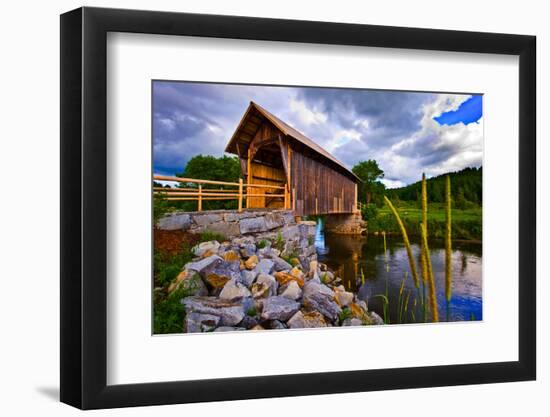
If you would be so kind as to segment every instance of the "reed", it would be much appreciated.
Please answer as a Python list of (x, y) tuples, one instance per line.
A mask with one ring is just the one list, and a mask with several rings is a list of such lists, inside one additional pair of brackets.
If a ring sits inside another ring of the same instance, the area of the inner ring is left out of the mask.
[[(422, 299), (421, 297), (423, 313), (424, 321), (428, 320), (427, 319), (427, 311), (425, 303), (426, 293), (426, 286), (428, 282), (428, 275), (427, 260), (424, 253), (423, 247), (423, 243), (421, 241), (421, 254), (420, 258), (422, 279)], [(426, 177), (425, 173), (422, 173), (421, 192), (422, 219), (422, 223), (428, 233), (428, 212), (427, 189), (427, 184)]]
[(429, 255), (429, 248), (427, 236), (427, 232), (423, 224), (420, 224), (421, 234), (423, 245), (424, 254), (425, 254), (427, 262), (428, 274), (429, 279), (428, 279), (430, 298), (430, 304), (432, 315), (432, 322), (439, 322), (439, 317), (437, 303), (435, 283), (430, 256)]
[(450, 302), (452, 293), (452, 244), (451, 240), (452, 236), (451, 213), (451, 184), (449, 174), (446, 177), (446, 195), (445, 218), (446, 223), (445, 244), (445, 293), (447, 304)]
[(407, 232), (401, 219), (397, 211), (389, 199), (384, 195), (384, 200), (394, 215), (399, 226), (403, 239), (407, 253), (410, 267), (414, 282), (416, 288), (419, 288), (419, 281), (417, 272), (416, 265), (412, 252)]

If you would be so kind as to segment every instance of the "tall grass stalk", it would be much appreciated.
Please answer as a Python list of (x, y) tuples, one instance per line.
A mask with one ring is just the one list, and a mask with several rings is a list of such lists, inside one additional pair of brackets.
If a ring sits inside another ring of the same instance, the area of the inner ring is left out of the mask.
[[(428, 282), (428, 275), (427, 260), (424, 253), (423, 247), (423, 243), (421, 243), (421, 254), (420, 259), (421, 263), (422, 285), (422, 305), (424, 321), (428, 320), (427, 319), (427, 311), (425, 303), (426, 293), (426, 286)], [(428, 232), (428, 212), (427, 189), (427, 185), (425, 173), (422, 174), (421, 193), (422, 219), (422, 223)]]
[(427, 232), (423, 224), (420, 224), (422, 240), (423, 242), (423, 249), (426, 257), (428, 270), (428, 278), (430, 297), (430, 304), (432, 315), (432, 322), (439, 322), (439, 317), (437, 303), (435, 283), (431, 261), (429, 254), (429, 249), (427, 237)]
[(451, 211), (451, 184), (449, 174), (446, 177), (446, 195), (445, 218), (446, 223), (445, 246), (445, 292), (447, 304), (450, 302), (452, 293), (452, 244), (451, 240), (452, 236)]
[(394, 215), (397, 222), (401, 231), (403, 239), (407, 253), (410, 267), (414, 282), (416, 288), (419, 288), (419, 282), (418, 277), (415, 260), (413, 256), (407, 232), (401, 219), (397, 211), (389, 199), (384, 195), (384, 200)]

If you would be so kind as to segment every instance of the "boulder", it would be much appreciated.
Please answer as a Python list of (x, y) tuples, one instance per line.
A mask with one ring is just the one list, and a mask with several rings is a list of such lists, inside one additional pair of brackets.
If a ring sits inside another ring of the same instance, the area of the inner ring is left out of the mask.
[(272, 260), (268, 259), (261, 259), (259, 263), (255, 266), (254, 270), (258, 272), (260, 274), (270, 274), (273, 270), (274, 266), (274, 262)]
[(246, 243), (248, 244), (241, 245), (240, 250), (241, 256), (248, 258), (254, 256), (256, 253), (256, 247), (254, 243)]
[(250, 297), (251, 294), (247, 287), (240, 282), (236, 279), (232, 279), (226, 283), (219, 295), (220, 299), (232, 301), (235, 300), (239, 300), (246, 297)]
[(278, 320), (271, 320), (264, 323), (267, 329), (278, 330), (287, 329), (287, 325), (286, 327), (285, 324)]
[(222, 332), (239, 331), (246, 330), (245, 328), (232, 326), (222, 326), (215, 329), (214, 332)]
[(265, 330), (265, 328), (259, 324), (256, 325), (249, 330), (253, 330), (256, 331), (261, 330)]
[(216, 241), (206, 241), (208, 242), (203, 242), (199, 244), (192, 248), (192, 252), (195, 256), (202, 257), (209, 252), (211, 256), (212, 255), (217, 253), (219, 248), (220, 248), (220, 243)]
[(257, 217), (254, 218), (241, 219), (239, 223), (240, 229), (240, 233), (243, 234), (251, 233), (266, 232), (268, 229), (266, 223), (265, 217)]
[(182, 303), (184, 304), (187, 314), (193, 313), (192, 312), (217, 316), (221, 319), (219, 324), (223, 326), (233, 326), (241, 322), (245, 315), (243, 307), (241, 303), (233, 301), (229, 301), (223, 300), (217, 297), (211, 297), (193, 296), (182, 299)]
[(184, 331), (187, 333), (208, 332), (214, 330), (220, 321), (220, 317), (215, 315), (207, 314), (203, 314), (195, 312), (191, 312), (186, 315), (184, 322)]
[(256, 278), (258, 274), (259, 273), (255, 270), (249, 270), (245, 269), (240, 272), (240, 282), (247, 287), (250, 288)]
[(297, 311), (287, 322), (288, 327), (292, 329), (301, 328), (310, 328), (327, 327), (327, 324), (325, 320), (323, 315), (317, 311), (307, 312)]
[(296, 302), (285, 297), (279, 296), (275, 296), (267, 298), (264, 302), (263, 310), (261, 314), (261, 318), (265, 320), (275, 320), (286, 321), (296, 313), (300, 309), (300, 304)]
[(285, 220), (281, 213), (268, 213), (265, 217), (265, 224), (267, 229), (270, 230), (281, 227), (285, 224)]
[(354, 297), (354, 294), (350, 292), (346, 292), (344, 286), (334, 287), (335, 295), (335, 299), (338, 304), (343, 307), (350, 305), (353, 301)]
[(270, 296), (270, 288), (268, 284), (256, 282), (252, 284), (251, 289), (251, 293), (254, 299), (257, 299), (266, 298)]
[(192, 223), (190, 214), (181, 214), (175, 213), (168, 216), (162, 217), (157, 223), (157, 228), (164, 230), (188, 230)]
[(276, 272), (285, 271), (289, 271), (292, 269), (292, 265), (290, 265), (287, 261), (277, 256), (273, 256), (275, 257), (271, 257), (271, 259), (274, 263), (274, 269)]
[(259, 262), (259, 258), (255, 255), (253, 255), (245, 261), (245, 267), (249, 270), (250, 270), (254, 269)]
[(346, 327), (349, 326), (362, 326), (363, 324), (362, 320), (361, 320), (357, 318), (347, 318), (342, 322), (342, 326)]
[(385, 324), (383, 319), (376, 313), (373, 311), (369, 311), (367, 314), (367, 315), (370, 320), (370, 324), (375, 325), (381, 325)]
[(208, 295), (208, 291), (204, 283), (199, 274), (192, 271), (183, 270), (175, 279), (169, 286), (168, 293), (171, 293), (182, 288), (189, 294), (186, 295)]
[(222, 221), (222, 216), (218, 214), (212, 213), (208, 214), (203, 214), (199, 215), (195, 214), (193, 217), (194, 222), (199, 226), (208, 226), (212, 224), (217, 222)]
[(277, 295), (278, 284), (276, 280), (273, 276), (266, 274), (259, 274), (256, 280), (257, 285), (258, 284), (263, 284), (267, 286), (269, 291), (269, 295), (272, 296)]
[(296, 300), (300, 298), (302, 295), (302, 291), (300, 287), (296, 281), (291, 281), (282, 292), (280, 295), (284, 297), (288, 298), (292, 300)]
[(303, 278), (300, 278), (285, 272), (281, 271), (282, 272), (277, 272), (275, 273), (275, 277), (279, 284), (282, 285), (287, 285), (289, 282), (294, 281), (301, 287), (302, 287), (304, 286), (304, 282)]
[(340, 306), (334, 301), (334, 293), (330, 288), (325, 285), (316, 283), (310, 280), (303, 286), (303, 305), (310, 311), (318, 311), (332, 322), (336, 321), (341, 310)]
[(223, 256), (224, 260), (229, 262), (233, 262), (241, 260), (239, 255), (236, 251), (232, 250), (229, 250), (225, 252), (224, 251)]
[(203, 259), (199, 261), (186, 264), (185, 269), (195, 271), (203, 276), (204, 271), (208, 269), (216, 266), (223, 262), (222, 258), (216, 255), (212, 255)]

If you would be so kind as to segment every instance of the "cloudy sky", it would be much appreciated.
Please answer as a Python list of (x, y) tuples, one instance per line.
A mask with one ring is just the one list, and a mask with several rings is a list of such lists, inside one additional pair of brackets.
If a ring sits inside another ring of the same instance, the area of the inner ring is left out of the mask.
[(156, 81), (153, 86), (153, 117), (154, 173), (169, 175), (180, 172), (190, 158), (198, 154), (222, 156), (226, 145), (237, 126), (250, 101), (254, 101), (322, 146), (350, 168), (360, 160), (375, 159), (385, 173), (384, 183), (389, 187), (402, 186), (419, 180), (423, 171), (428, 177), (468, 167), (479, 167), (482, 162), (483, 138), (482, 96), (322, 88), (250, 86)]

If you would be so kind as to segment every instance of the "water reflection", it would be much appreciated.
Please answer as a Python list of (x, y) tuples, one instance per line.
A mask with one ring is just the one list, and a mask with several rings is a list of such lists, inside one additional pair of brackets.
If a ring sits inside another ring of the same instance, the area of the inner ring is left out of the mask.
[[(325, 263), (341, 277), (346, 288), (357, 293), (360, 298), (366, 300), (371, 308), (382, 316), (383, 312), (383, 300), (376, 295), (388, 292), (390, 321), (395, 324), (398, 320), (398, 303), (400, 288), (405, 277), (402, 295), (402, 302), (410, 291), (407, 313), (403, 315), (402, 322), (421, 322), (423, 316), (421, 307), (422, 289), (417, 290), (409, 273), (408, 257), (400, 236), (388, 236), (386, 240), (387, 251), (385, 260), (383, 236), (352, 236), (328, 234), (323, 233), (322, 221), (318, 221), (315, 243), (320, 261)], [(445, 284), (444, 280), (445, 262), (444, 241), (432, 240), (430, 244), (431, 260), (436, 283), (440, 320), (445, 321), (482, 320), (482, 246), (477, 243), (453, 241), (452, 261), (453, 281), (451, 303), (447, 306), (445, 299)], [(418, 259), (420, 252), (419, 242), (411, 238), (412, 251), (420, 266)], [(364, 275), (364, 284), (361, 282)]]

